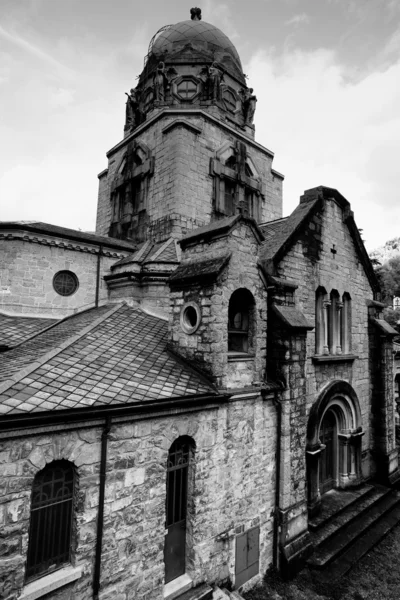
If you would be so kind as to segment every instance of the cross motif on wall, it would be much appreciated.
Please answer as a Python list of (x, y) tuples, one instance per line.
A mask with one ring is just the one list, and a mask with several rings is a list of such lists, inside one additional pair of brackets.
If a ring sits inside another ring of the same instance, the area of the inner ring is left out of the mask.
[(334, 259), (337, 252), (335, 245), (334, 243), (331, 249), (332, 250), (330, 250), (333, 255), (333, 257)]

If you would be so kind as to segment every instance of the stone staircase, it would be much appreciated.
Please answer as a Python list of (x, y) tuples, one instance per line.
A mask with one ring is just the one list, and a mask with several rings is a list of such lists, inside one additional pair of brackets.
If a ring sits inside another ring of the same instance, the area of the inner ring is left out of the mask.
[(217, 586), (213, 588), (206, 584), (202, 584), (194, 588), (193, 588), (176, 597), (176, 600), (243, 600), (243, 597), (236, 591), (229, 591), (223, 587), (222, 589)]
[(309, 521), (309, 529), (314, 547), (314, 554), (308, 559), (307, 563), (315, 578), (323, 582), (335, 581), (345, 574), (395, 526), (400, 522), (400, 497), (399, 493), (379, 485), (365, 485), (357, 490), (347, 491), (332, 490), (325, 495), (322, 509), (318, 516)]

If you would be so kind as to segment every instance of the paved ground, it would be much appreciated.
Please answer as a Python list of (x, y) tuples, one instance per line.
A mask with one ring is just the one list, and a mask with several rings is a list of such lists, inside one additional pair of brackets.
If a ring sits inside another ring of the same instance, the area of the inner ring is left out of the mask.
[(246, 600), (383, 600), (400, 600), (400, 525), (398, 525), (382, 542), (366, 555), (350, 573), (337, 583), (323, 586), (319, 586), (313, 582), (307, 569), (300, 573), (295, 580), (286, 584), (273, 574), (267, 575), (265, 583), (262, 587), (252, 591), (245, 595)]

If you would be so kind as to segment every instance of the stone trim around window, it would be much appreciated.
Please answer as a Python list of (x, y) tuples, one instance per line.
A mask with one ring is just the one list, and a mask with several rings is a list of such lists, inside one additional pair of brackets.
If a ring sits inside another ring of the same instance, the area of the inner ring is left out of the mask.
[(18, 600), (34, 600), (44, 596), (62, 587), (79, 579), (82, 575), (83, 566), (75, 567), (69, 565), (40, 578), (25, 585)]
[(358, 355), (349, 354), (335, 355), (315, 355), (311, 357), (313, 363), (319, 364), (323, 363), (342, 362), (354, 362), (354, 360), (359, 359)]

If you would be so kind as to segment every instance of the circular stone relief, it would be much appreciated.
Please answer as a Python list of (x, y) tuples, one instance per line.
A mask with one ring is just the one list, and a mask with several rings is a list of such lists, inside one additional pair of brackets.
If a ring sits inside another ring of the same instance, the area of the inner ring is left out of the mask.
[(69, 296), (75, 293), (79, 286), (79, 282), (77, 276), (73, 272), (66, 270), (57, 272), (53, 279), (53, 286), (55, 291), (60, 295), (65, 296)]
[(183, 305), (181, 311), (180, 320), (181, 326), (184, 332), (188, 334), (193, 334), (198, 328), (200, 324), (201, 320), (201, 314), (199, 306), (194, 302), (188, 302)]

